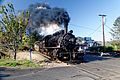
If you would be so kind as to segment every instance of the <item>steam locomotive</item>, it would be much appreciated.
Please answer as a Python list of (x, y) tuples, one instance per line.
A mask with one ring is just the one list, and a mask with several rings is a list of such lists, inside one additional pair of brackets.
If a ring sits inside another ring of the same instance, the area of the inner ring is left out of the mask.
[(83, 59), (83, 55), (85, 54), (81, 51), (79, 51), (79, 49), (80, 45), (76, 43), (78, 42), (76, 42), (77, 38), (72, 34), (74, 32), (71, 30), (65, 34), (64, 31), (65, 30), (61, 30), (59, 31), (58, 31), (55, 33), (54, 34), (45, 36), (39, 43), (39, 51), (47, 55), (52, 59), (50, 60), (57, 60), (55, 59), (70, 61), (76, 61), (80, 60), (81, 62)]

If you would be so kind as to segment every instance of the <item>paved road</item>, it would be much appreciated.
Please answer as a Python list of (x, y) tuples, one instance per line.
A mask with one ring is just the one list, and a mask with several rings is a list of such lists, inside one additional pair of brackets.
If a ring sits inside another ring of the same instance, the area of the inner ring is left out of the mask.
[(41, 69), (28, 69), (22, 70), (18, 69), (14, 70), (16, 69), (11, 69), (1, 68), (0, 71), (0, 80), (120, 80), (120, 58), (103, 57), (101, 57), (88, 55), (84, 57), (86, 58), (84, 59), (88, 62), (86, 63), (80, 64), (64, 67), (49, 68)]

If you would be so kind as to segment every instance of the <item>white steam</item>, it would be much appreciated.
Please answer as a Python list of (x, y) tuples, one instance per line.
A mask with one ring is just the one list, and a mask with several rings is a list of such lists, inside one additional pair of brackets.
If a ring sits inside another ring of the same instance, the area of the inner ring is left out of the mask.
[(54, 23), (50, 24), (48, 24), (47, 27), (41, 27), (41, 30), (40, 35), (44, 35), (44, 36), (52, 34), (56, 32), (57, 31), (61, 30), (61, 27)]
[(35, 9), (48, 9), (45, 7), (40, 6)]

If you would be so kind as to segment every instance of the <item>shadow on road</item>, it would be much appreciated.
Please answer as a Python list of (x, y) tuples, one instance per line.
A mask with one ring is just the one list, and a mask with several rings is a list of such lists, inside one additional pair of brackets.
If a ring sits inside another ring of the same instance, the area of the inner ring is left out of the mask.
[(91, 55), (88, 54), (84, 55), (84, 61), (87, 62), (95, 61), (99, 60), (99, 61), (111, 59), (113, 57), (103, 57), (95, 55)]
[(12, 68), (0, 67), (0, 80), (4, 80), (4, 78), (7, 78), (17, 76), (28, 74), (33, 73), (31, 72), (35, 73), (44, 69), (45, 68), (37, 68), (33, 69), (35, 68), (22, 69), (16, 68)]
[(0, 80), (2, 80), (2, 78), (7, 77), (11, 76), (10, 75), (10, 74), (5, 73), (1, 73), (7, 69), (8, 68), (2, 67), (0, 67)]
[(7, 77), (11, 75), (8, 74), (0, 74), (0, 80), (1, 80), (1, 77)]

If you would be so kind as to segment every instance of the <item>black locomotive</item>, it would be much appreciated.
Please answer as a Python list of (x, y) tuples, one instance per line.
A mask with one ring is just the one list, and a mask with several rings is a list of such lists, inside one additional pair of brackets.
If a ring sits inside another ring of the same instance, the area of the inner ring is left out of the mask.
[(60, 59), (59, 60), (75, 61), (79, 60), (82, 61), (84, 53), (79, 51), (79, 49), (80, 45), (76, 43), (78, 42), (76, 42), (77, 38), (72, 34), (74, 32), (71, 30), (65, 34), (64, 31), (65, 30), (61, 30), (51, 35), (48, 35), (43, 38), (39, 43), (40, 52), (41, 52), (51, 57), (52, 60)]

